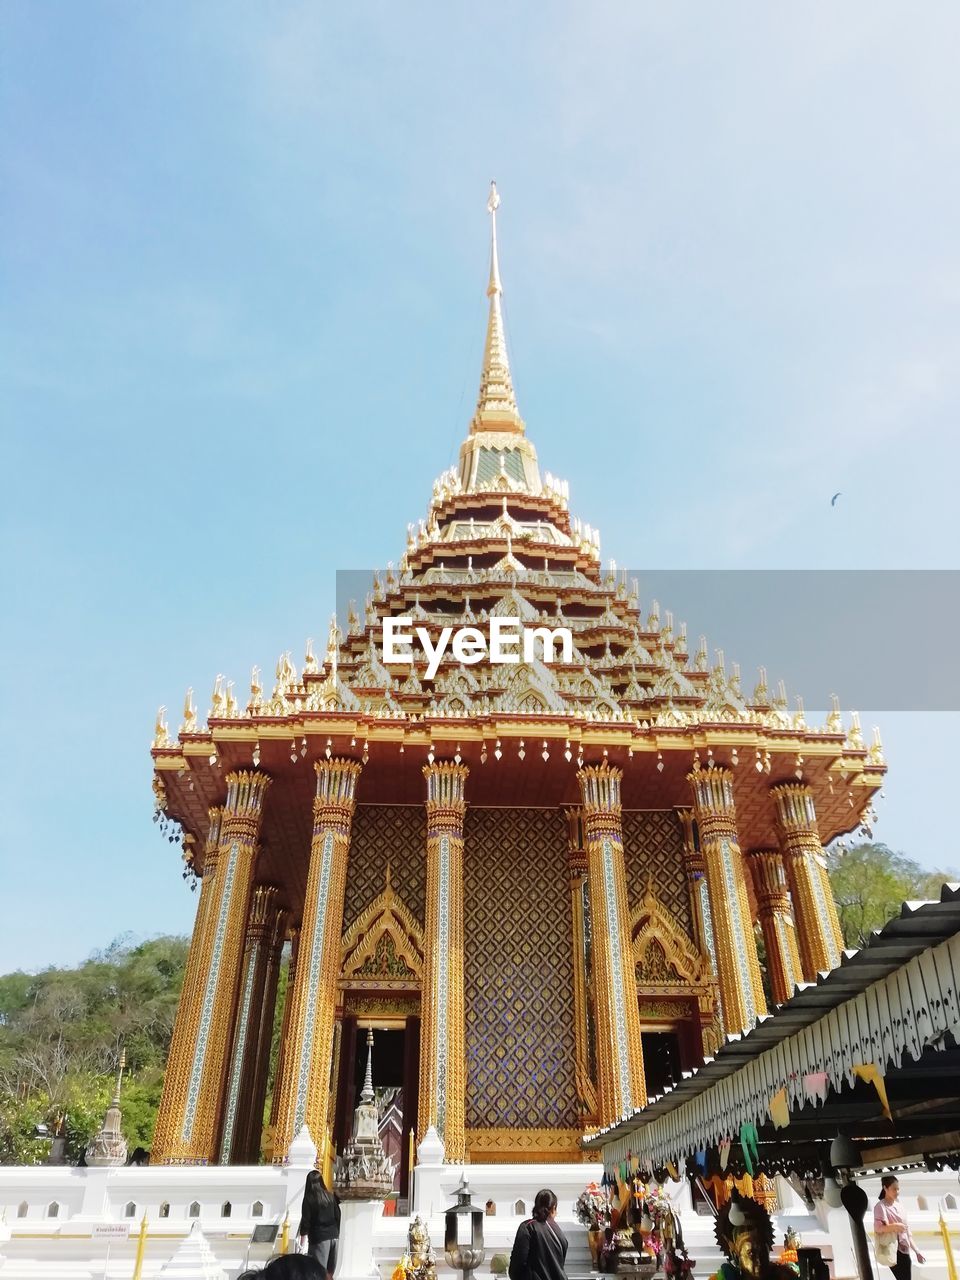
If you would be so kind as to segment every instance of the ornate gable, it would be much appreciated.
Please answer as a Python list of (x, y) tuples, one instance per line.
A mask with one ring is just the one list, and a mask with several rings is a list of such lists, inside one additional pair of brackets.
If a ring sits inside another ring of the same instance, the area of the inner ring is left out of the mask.
[(685, 986), (698, 987), (711, 980), (709, 961), (675, 922), (672, 915), (656, 896), (651, 880), (643, 897), (631, 914), (631, 940), (637, 981), (645, 987)]
[(393, 889), (390, 868), (387, 864), (384, 890), (354, 921), (343, 936), (341, 944), (341, 982), (343, 986), (367, 988), (419, 988), (422, 980), (424, 944), (423, 931), (412, 914)]

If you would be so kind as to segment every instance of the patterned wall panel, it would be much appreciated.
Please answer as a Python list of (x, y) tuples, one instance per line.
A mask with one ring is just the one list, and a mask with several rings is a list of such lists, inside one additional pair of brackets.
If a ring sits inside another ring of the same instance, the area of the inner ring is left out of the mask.
[(628, 893), (631, 909), (644, 897), (648, 878), (652, 877), (655, 891), (662, 904), (667, 907), (678, 924), (688, 936), (693, 937), (693, 925), (683, 856), (684, 850), (681, 824), (673, 810), (653, 811), (623, 810), (622, 821)]
[(566, 823), (561, 813), (553, 810), (468, 808), (465, 825), (464, 875), (466, 1048), (467, 1056), (467, 1128), (571, 1128), (578, 1123), (575, 1081), (575, 1020), (572, 961), (572, 921), (568, 882)]
[(371, 805), (359, 804), (355, 811), (348, 862), (344, 918), (344, 932), (384, 889), (386, 865), (390, 864), (394, 890), (423, 928), (424, 921), (426, 871), (426, 823), (424, 807), (416, 805)]

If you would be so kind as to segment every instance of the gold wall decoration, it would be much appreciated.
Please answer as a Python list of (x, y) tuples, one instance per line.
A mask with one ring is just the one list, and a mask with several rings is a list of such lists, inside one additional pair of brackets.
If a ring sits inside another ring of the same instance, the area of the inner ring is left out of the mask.
[(420, 1008), (420, 998), (418, 994), (401, 991), (392, 991), (388, 993), (369, 992), (351, 987), (343, 995), (343, 1015), (352, 1015), (359, 1018), (385, 1017), (390, 1019), (405, 1020), (409, 1017), (419, 1016)]
[(724, 1027), (728, 1033), (738, 1033), (753, 1026), (766, 1009), (746, 884), (747, 874), (738, 839), (732, 774), (727, 768), (712, 766), (697, 769), (687, 776), (694, 793), (694, 806), (705, 867), (721, 995)]
[(576, 1128), (539, 1128), (517, 1129), (494, 1127), (490, 1128), (471, 1128), (466, 1131), (466, 1147), (472, 1163), (567, 1163), (580, 1161), (585, 1158), (580, 1145), (580, 1130)]
[(467, 1083), (467, 1123), (471, 1130), (569, 1129), (578, 1125), (572, 926), (567, 884), (567, 842), (563, 815), (556, 809), (472, 808), (467, 812), (465, 856), (465, 947)]
[(291, 1015), (278, 1104), (273, 1160), (280, 1161), (305, 1123), (313, 1134), (321, 1136), (326, 1132), (333, 1036), (341, 961), (341, 942), (346, 872), (357, 781), (362, 768), (358, 762), (335, 758), (316, 762), (317, 788), (314, 800), (314, 821), (309, 870)]
[(665, 1022), (674, 1023), (679, 1019), (694, 1019), (697, 1015), (697, 1002), (689, 999), (648, 999), (640, 998), (639, 1003), (640, 1016), (644, 1023), (661, 1023)]

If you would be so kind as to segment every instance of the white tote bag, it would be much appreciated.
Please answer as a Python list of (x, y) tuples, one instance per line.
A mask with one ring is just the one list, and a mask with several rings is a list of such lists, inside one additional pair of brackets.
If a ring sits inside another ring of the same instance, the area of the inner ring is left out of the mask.
[[(881, 1233), (874, 1231), (874, 1246), (877, 1265), (892, 1267), (897, 1264), (898, 1244), (899, 1234), (889, 1233)], [(885, 1224), (890, 1224), (884, 1207), (881, 1212)]]

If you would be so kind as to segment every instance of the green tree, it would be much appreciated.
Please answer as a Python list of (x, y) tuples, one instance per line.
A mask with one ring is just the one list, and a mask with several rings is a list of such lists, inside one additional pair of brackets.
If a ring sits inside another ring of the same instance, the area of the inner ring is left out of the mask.
[(863, 946), (871, 934), (899, 912), (903, 901), (939, 897), (940, 886), (945, 881), (957, 878), (955, 874), (922, 868), (916, 861), (878, 842), (865, 842), (843, 850), (835, 846), (827, 854), (828, 871), (840, 918), (845, 944), (857, 948)]
[(74, 969), (51, 969), (32, 975), (21, 972), (0, 976), (0, 1163), (43, 1163), (49, 1151), (49, 1142), (33, 1136), (36, 1125), (52, 1127), (65, 1114), (68, 1159), (76, 1160), (101, 1122), (113, 1090), (120, 1047), (126, 1050), (128, 1074), (123, 1087), (123, 1130), (129, 1146), (150, 1146), (187, 954), (187, 939), (161, 936), (136, 946), (125, 936)]

